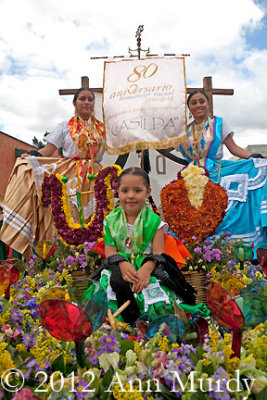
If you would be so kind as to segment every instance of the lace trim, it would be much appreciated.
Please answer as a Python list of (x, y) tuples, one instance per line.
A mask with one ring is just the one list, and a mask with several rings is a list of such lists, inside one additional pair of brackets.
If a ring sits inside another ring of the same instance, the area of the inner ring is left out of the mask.
[[(231, 175), (223, 177), (222, 177), (220, 185), (226, 189), (228, 197), (228, 201), (235, 200), (242, 202), (246, 202), (248, 190), (248, 184), (249, 180), (247, 174), (237, 174), (235, 175)], [(230, 189), (231, 182), (232, 183), (237, 183), (238, 185), (236, 189)]]
[(170, 304), (170, 301), (167, 295), (164, 291), (160, 286), (159, 281), (155, 282), (157, 283), (150, 284), (145, 288), (144, 288), (142, 292), (144, 297), (144, 309), (145, 313), (148, 309), (148, 306), (154, 304), (158, 302), (165, 302), (166, 304)]
[(253, 160), (255, 167), (259, 168), (264, 167), (266, 166), (267, 168), (267, 159), (265, 158), (266, 159), (257, 158), (253, 158)]
[(174, 298), (177, 305), (183, 303), (183, 300), (175, 294), (174, 293)]
[(101, 277), (100, 280), (101, 282), (102, 275), (106, 275), (108, 279), (108, 285), (106, 291), (107, 289), (107, 297), (108, 301), (115, 300), (115, 301), (117, 300), (115, 292), (113, 290), (110, 285), (110, 273), (109, 271), (104, 269), (101, 273)]
[(267, 214), (267, 199), (266, 201), (262, 201), (260, 204), (260, 214)]
[[(248, 190), (253, 190), (257, 189), (261, 187), (266, 183), (267, 177), (267, 165), (266, 167), (263, 163), (263, 166), (258, 166), (256, 165), (254, 166), (259, 168), (258, 174), (253, 178), (249, 179)], [(255, 161), (258, 159), (254, 159), (254, 163), (255, 165)], [(263, 159), (262, 161), (264, 161)]]
[(49, 164), (45, 164), (42, 166), (40, 166), (39, 162), (35, 156), (30, 156), (28, 157), (27, 158), (27, 162), (31, 165), (34, 181), (36, 188), (38, 198), (40, 199), (41, 187), (43, 182), (44, 176), (45, 173), (49, 174), (53, 174), (56, 170), (56, 164), (54, 163)]

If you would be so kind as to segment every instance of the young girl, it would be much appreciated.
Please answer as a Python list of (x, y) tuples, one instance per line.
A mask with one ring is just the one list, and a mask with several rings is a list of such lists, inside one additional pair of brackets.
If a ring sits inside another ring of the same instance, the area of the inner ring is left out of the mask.
[[(168, 226), (145, 203), (151, 192), (149, 178), (145, 171), (140, 168), (128, 168), (122, 172), (119, 178), (119, 186), (118, 191), (120, 203), (104, 220), (104, 239), (106, 260), (93, 276), (92, 279), (100, 279), (100, 284), (107, 292), (109, 303), (109, 307), (113, 312), (129, 299), (130, 304), (122, 314), (124, 320), (133, 325), (139, 316), (145, 313), (151, 313), (160, 314), (163, 310), (170, 313), (174, 313), (173, 302), (181, 303), (184, 299), (188, 304), (195, 304), (194, 289), (188, 284), (179, 270), (175, 261), (169, 256), (164, 253), (164, 228)], [(84, 294), (83, 300), (90, 298), (98, 285), (91, 285)]]

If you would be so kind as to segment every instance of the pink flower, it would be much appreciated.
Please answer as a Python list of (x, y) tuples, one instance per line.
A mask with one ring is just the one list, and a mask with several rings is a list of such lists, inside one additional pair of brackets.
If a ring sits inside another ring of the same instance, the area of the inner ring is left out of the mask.
[(153, 378), (160, 378), (163, 374), (165, 371), (166, 366), (168, 362), (167, 354), (165, 352), (161, 351), (157, 351), (156, 355), (157, 365), (154, 370), (153, 374)]
[(14, 340), (22, 333), (16, 328), (14, 332), (12, 330), (11, 325), (7, 324), (6, 324), (2, 326), (1, 331), (5, 333), (5, 335), (11, 339), (15, 339)]
[(14, 400), (39, 400), (39, 398), (34, 396), (34, 395), (31, 390), (27, 388), (23, 388), (20, 392), (16, 392), (15, 396), (11, 399)]
[(7, 330), (11, 328), (11, 325), (7, 324), (6, 324), (2, 326), (1, 331), (4, 332), (6, 331), (4, 330)]

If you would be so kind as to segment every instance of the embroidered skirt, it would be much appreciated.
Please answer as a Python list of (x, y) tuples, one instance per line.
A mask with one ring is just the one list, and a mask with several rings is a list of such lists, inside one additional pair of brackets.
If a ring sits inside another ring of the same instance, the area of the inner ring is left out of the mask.
[[(159, 279), (154, 276), (150, 276), (150, 281), (148, 286), (141, 291), (143, 292), (134, 294), (135, 300), (141, 315), (147, 313), (155, 315), (174, 313), (174, 308), (173, 303), (181, 305), (182, 301), (175, 293), (166, 286), (160, 283)], [(83, 303), (91, 298), (95, 292), (101, 288), (107, 292), (108, 302), (108, 306), (113, 313), (118, 309), (116, 295), (110, 284), (111, 271), (107, 269), (102, 270), (100, 279), (92, 284), (84, 293), (80, 302)], [(140, 270), (144, 255), (135, 259), (135, 268)], [(123, 321), (122, 316), (117, 319)]]

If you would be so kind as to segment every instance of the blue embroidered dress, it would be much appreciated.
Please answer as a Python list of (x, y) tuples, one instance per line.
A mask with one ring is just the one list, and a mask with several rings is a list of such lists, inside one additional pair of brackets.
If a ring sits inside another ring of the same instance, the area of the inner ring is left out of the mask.
[(223, 119), (216, 116), (207, 120), (205, 126), (200, 130), (198, 143), (194, 143), (193, 136), (193, 130), (196, 126), (190, 123), (187, 133), (187, 140), (179, 149), (187, 161), (204, 166), (210, 172), (210, 178), (213, 182), (218, 183), (227, 190), (228, 198), (228, 204), (226, 215), (218, 228), (216, 235), (219, 235), (224, 232), (230, 232), (232, 239), (236, 239), (243, 238), (246, 242), (253, 243), (255, 251), (259, 247), (267, 246), (267, 159), (253, 158), (238, 161), (222, 160), (222, 148), (223, 142), (228, 134), (223, 127)]

